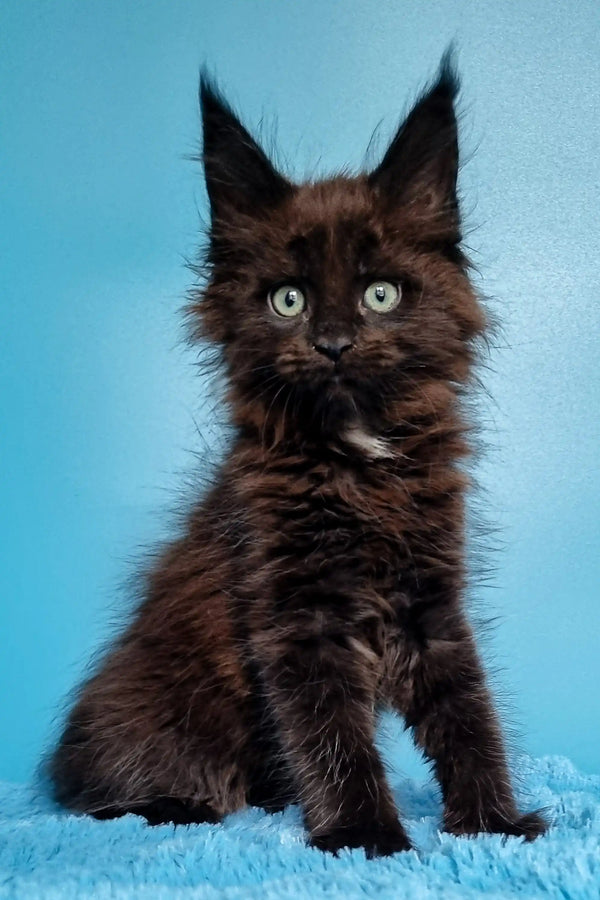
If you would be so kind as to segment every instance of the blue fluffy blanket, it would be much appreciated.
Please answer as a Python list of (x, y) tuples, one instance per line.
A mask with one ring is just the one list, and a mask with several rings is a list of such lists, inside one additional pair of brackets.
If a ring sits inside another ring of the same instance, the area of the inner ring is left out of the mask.
[(600, 898), (600, 776), (582, 776), (566, 758), (550, 757), (538, 760), (520, 759), (516, 774), (524, 796), (534, 797), (553, 823), (548, 835), (529, 845), (520, 839), (486, 835), (468, 839), (449, 836), (438, 831), (440, 810), (436, 789), (391, 775), (398, 803), (402, 807), (416, 850), (369, 862), (361, 850), (344, 851), (336, 858), (307, 847), (298, 809), (292, 808), (273, 816), (253, 808), (229, 817), (223, 825), (171, 826), (149, 827), (137, 816), (103, 822), (57, 810), (41, 791), (25, 786), (0, 783), (0, 897), (26, 898), (146, 898), (150, 900), (189, 898), (252, 900), (379, 898), (385, 900), (436, 898), (467, 900), (484, 895), (495, 898), (520, 897)]

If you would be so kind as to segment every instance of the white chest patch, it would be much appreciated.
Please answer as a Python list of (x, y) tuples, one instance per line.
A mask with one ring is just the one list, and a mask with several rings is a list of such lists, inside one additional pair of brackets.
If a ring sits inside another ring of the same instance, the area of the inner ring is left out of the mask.
[(366, 457), (372, 459), (391, 457), (393, 454), (389, 445), (384, 439), (375, 435), (371, 434), (360, 425), (352, 425), (345, 430), (342, 435), (343, 440), (354, 448), (360, 451)]

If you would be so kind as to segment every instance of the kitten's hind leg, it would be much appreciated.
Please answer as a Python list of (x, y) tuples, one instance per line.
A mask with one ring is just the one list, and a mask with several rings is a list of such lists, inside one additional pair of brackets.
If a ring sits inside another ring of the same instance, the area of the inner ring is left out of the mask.
[(216, 824), (220, 821), (220, 817), (208, 803), (187, 801), (171, 797), (160, 797), (151, 801), (139, 803), (133, 803), (120, 806), (113, 805), (97, 809), (91, 812), (92, 817), (102, 820), (120, 817), (130, 813), (141, 816), (152, 826), (162, 824), (184, 825), (206, 823)]
[(507, 766), (502, 735), (487, 687), (470, 628), (459, 613), (452, 618), (445, 617), (442, 625), (433, 616), (428, 624), (426, 615), (419, 624), (420, 640), (410, 645), (404, 677), (400, 673), (395, 704), (413, 731), (414, 740), (432, 762), (443, 793), (445, 830), (458, 835), (491, 832), (522, 836), (531, 841), (546, 831), (546, 822), (536, 813), (521, 815), (517, 808)]
[(297, 793), (290, 778), (289, 774), (278, 769), (267, 771), (254, 772), (249, 775), (249, 785), (246, 795), (247, 805), (259, 807), (270, 813), (280, 812), (288, 805), (297, 801)]
[(272, 715), (266, 705), (262, 689), (254, 672), (254, 690), (252, 716), (255, 725), (249, 741), (249, 751), (246, 758), (246, 802), (251, 806), (259, 807), (270, 813), (280, 812), (287, 806), (298, 801), (297, 791), (292, 773), (286, 762), (285, 757), (277, 732), (277, 727)]

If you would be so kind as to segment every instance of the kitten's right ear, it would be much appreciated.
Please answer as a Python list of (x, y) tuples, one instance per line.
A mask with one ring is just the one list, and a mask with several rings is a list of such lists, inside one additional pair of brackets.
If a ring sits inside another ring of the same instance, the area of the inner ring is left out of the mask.
[(279, 203), (293, 191), (292, 185), (277, 172), (266, 155), (240, 122), (207, 73), (203, 71), (201, 75), (199, 94), (203, 125), (203, 160), (213, 228), (221, 221), (226, 222), (238, 213), (249, 215), (260, 215), (261, 210), (271, 208)]

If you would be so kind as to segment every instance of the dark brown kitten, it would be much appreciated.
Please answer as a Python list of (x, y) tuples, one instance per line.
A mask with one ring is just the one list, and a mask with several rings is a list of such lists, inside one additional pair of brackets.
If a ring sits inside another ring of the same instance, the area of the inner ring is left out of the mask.
[(410, 847), (374, 744), (376, 716), (384, 705), (399, 711), (434, 767), (443, 792), (445, 828), (458, 835), (484, 831), (535, 837), (545, 830), (541, 817), (518, 812), (507, 769), (502, 737), (464, 610), (464, 498), (467, 481), (461, 465), (469, 450), (459, 399), (474, 363), (474, 343), (487, 324), (467, 276), (456, 195), (457, 168), (456, 79), (446, 59), (432, 88), (423, 95), (400, 128), (378, 168), (368, 174), (294, 186), (277, 171), (206, 78), (201, 82), (205, 170), (212, 217), (208, 285), (191, 304), (198, 334), (221, 346), (236, 437), (214, 486), (190, 514), (184, 535), (167, 549), (148, 577), (144, 600), (131, 624), (80, 693), (50, 767), (57, 800), (73, 809), (104, 817), (137, 811), (151, 822), (214, 821), (251, 803), (273, 810), (295, 801), (301, 804), (312, 845), (329, 850), (360, 845), (372, 856)]

